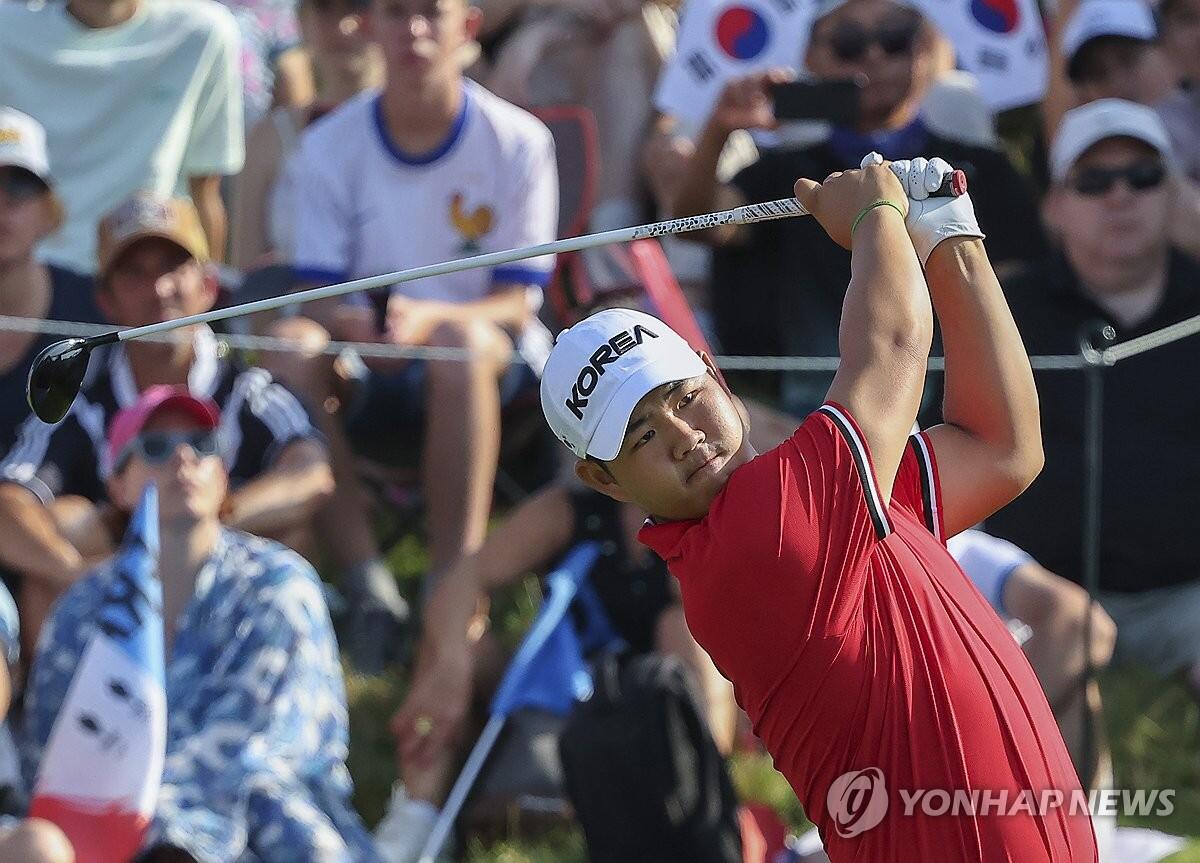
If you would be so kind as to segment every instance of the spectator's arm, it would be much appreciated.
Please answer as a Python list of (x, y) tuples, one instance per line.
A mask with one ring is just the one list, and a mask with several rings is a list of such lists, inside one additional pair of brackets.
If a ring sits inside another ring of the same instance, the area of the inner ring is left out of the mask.
[[(733, 208), (747, 203), (745, 196), (736, 186), (718, 181), (718, 164), (723, 150), (731, 134), (738, 129), (772, 129), (776, 127), (770, 88), (773, 84), (790, 80), (791, 75), (783, 70), (775, 69), (732, 80), (725, 86), (709, 119), (697, 140), (694, 153), (688, 161), (671, 207), (671, 216), (677, 218)], [(692, 238), (715, 245), (737, 242), (744, 237), (745, 226), (727, 225), (717, 228), (691, 234)]]
[(1047, 16), (1047, 40), (1049, 55), (1049, 66), (1047, 90), (1040, 106), (1044, 137), (1047, 146), (1052, 142), (1063, 115), (1076, 104), (1077, 95), (1067, 75), (1067, 63), (1062, 51), (1062, 31), (1065, 24), (1075, 12), (1080, 0), (1057, 0), (1054, 12)]
[(220, 191), (221, 176), (217, 175), (189, 176), (189, 189), (192, 200), (196, 208), (208, 243), (210, 258), (214, 261), (224, 261), (228, 232), (227, 215)]
[(308, 521), (324, 501), (332, 494), (334, 481), (325, 447), (311, 439), (296, 439), (282, 449), (271, 468), (244, 485), (229, 496), (229, 509), (224, 519), (228, 526), (251, 533), (270, 536), (280, 536)]
[(45, 581), (60, 588), (69, 585), (78, 577), (84, 566), (84, 560), (78, 551), (62, 534), (47, 507), (27, 488), (11, 482), (0, 482), (0, 522), (6, 526), (0, 533), (0, 563), (27, 576)]
[(290, 254), (290, 250), (271, 249), (268, 228), (270, 194), (281, 167), (282, 145), (274, 123), (267, 116), (254, 127), (247, 142), (247, 157), (245, 166), (235, 183), (233, 193), (232, 236), (230, 263), (239, 270), (246, 272), (262, 266), (269, 262), (268, 255), (274, 253)]
[[(296, 45), (281, 52), (275, 60), (275, 78), (273, 88), (273, 106), (297, 107), (311, 104), (316, 97), (311, 58), (309, 54), (302, 46)], [(248, 148), (248, 154), (252, 151)]]
[(1172, 243), (1180, 250), (1200, 260), (1200, 186), (1185, 175), (1174, 178), (1175, 189), (1170, 224), (1170, 235)]
[[(426, 606), (418, 666), (407, 697), (391, 722), (398, 742), (398, 754), (403, 761), (419, 766), (431, 763), (460, 732), (472, 694), (472, 655), (469, 628), (481, 600), (488, 591), (511, 583), (523, 574), (564, 550), (571, 540), (573, 525), (572, 508), (566, 488), (555, 484), (519, 506), (506, 521), (495, 529), (476, 553), (462, 559), (439, 579)], [(431, 728), (423, 734), (417, 720), (423, 718), (432, 719)]]
[(926, 265), (926, 277), (941, 327), (946, 361), (943, 424), (928, 430), (938, 464), (945, 535), (949, 537), (983, 520), (1021, 493), (1035, 479), (1043, 463), (1038, 398), (1030, 364), (1013, 318), (980, 239), (949, 239), (935, 248)]
[(81, 555), (59, 529), (49, 508), (57, 493), (86, 493), (99, 488), (86, 490), (76, 486), (68, 487), (74, 479), (85, 474), (96, 475), (95, 454), (91, 442), (73, 410), (59, 425), (52, 427), (31, 416), (22, 425), (11, 449), (0, 462), (0, 525), (0, 564), (62, 588), (73, 582), (83, 570), (85, 563)]
[[(323, 157), (310, 132), (303, 136), (299, 148), (292, 158), (299, 160), (295, 166), (296, 183), (293, 204), (295, 227), (292, 250), (285, 250), (294, 266), (299, 289), (330, 284), (346, 280), (351, 276), (354, 229), (353, 205), (349, 198), (349, 184), (330, 170), (329, 161)], [(337, 337), (360, 341), (365, 333), (347, 333), (336, 325), (337, 311), (343, 303), (354, 302), (354, 298), (331, 298), (304, 304), (303, 311)]]

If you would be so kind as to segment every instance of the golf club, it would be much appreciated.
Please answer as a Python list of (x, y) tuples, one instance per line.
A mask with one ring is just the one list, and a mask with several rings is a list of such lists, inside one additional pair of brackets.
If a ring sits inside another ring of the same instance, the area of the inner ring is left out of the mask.
[[(27, 400), (35, 415), (48, 424), (58, 423), (65, 417), (81, 386), (92, 350), (100, 346), (296, 304), (394, 285), (422, 278), (444, 275), (482, 267), (493, 267), (539, 256), (573, 252), (604, 245), (677, 234), (729, 225), (740, 225), (809, 214), (795, 198), (785, 198), (712, 213), (595, 233), (522, 248), (483, 254), (281, 295), (144, 326), (114, 331), (85, 338), (72, 338), (51, 344), (38, 355), (31, 367), (27, 385)], [(966, 191), (966, 181), (962, 171), (953, 171), (934, 196), (958, 196)]]

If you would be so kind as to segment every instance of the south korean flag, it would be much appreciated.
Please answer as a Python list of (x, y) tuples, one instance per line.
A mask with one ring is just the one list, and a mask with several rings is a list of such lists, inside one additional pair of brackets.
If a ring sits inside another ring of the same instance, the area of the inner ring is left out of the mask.
[(686, 134), (694, 134), (707, 120), (725, 83), (731, 79), (773, 67), (801, 68), (814, 8), (813, 0), (688, 0), (683, 7), (676, 53), (667, 63), (659, 79), (655, 101), (658, 109), (677, 118)]

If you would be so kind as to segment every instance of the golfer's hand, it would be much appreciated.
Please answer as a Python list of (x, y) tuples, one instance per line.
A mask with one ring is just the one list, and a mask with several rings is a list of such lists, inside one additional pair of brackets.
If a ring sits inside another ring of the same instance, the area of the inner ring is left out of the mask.
[[(795, 182), (794, 196), (818, 221), (834, 241), (848, 249), (851, 244), (851, 228), (856, 217), (874, 201), (887, 200), (896, 204), (902, 213), (908, 213), (908, 198), (896, 175), (885, 165), (872, 165), (860, 169), (833, 173), (822, 184), (803, 177)], [(878, 209), (891, 210), (890, 206)]]
[(794, 80), (794, 74), (785, 69), (778, 68), (733, 79), (724, 86), (707, 124), (710, 130), (726, 136), (739, 129), (752, 129), (769, 130), (777, 128), (779, 124), (774, 114), (773, 98), (771, 92), (772, 84)]
[(391, 730), (397, 741), (397, 758), (403, 764), (418, 768), (428, 767), (443, 752), (458, 741), (470, 707), (472, 692), (473, 670), (469, 646), (464, 644), (461, 648), (442, 648), (434, 659), (419, 662), (409, 693), (391, 721)]
[[(909, 200), (906, 227), (922, 265), (926, 264), (934, 249), (944, 241), (956, 237), (976, 238), (981, 239), (985, 236), (980, 229), (969, 194), (952, 197), (931, 197), (955, 169), (941, 158), (916, 158), (909, 160), (898, 160), (886, 164), (897, 177)], [(885, 164), (881, 155), (873, 152), (864, 157), (863, 167)]]

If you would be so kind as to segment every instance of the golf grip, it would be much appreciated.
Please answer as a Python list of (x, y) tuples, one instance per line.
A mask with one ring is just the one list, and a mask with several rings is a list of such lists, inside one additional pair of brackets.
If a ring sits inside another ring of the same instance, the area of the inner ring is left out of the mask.
[[(730, 224), (748, 224), (809, 214), (794, 197), (777, 200), (747, 205), (724, 211), (590, 234), (517, 249), (488, 253), (330, 285), (212, 310), (202, 313), (90, 338), (89, 343), (96, 345), (118, 340), (124, 341), (194, 325), (203, 324), (306, 302), (386, 287), (418, 279), (449, 274), (482, 267), (495, 267), (535, 257), (573, 252), (604, 245), (702, 230)], [(961, 196), (966, 190), (966, 178), (960, 170), (951, 172), (933, 197)]]

